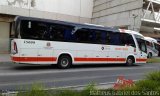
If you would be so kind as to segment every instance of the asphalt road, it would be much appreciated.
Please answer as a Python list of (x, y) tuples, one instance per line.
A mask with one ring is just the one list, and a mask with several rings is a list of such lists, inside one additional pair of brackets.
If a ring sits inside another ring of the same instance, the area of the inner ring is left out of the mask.
[(107, 83), (116, 82), (117, 77), (120, 76), (125, 76), (125, 78), (135, 80), (143, 79), (146, 74), (152, 71), (159, 70), (160, 70), (160, 64), (146, 64), (138, 65), (130, 67), (122, 65), (113, 65), (109, 64), (103, 65), (97, 64), (99, 65), (82, 65), (74, 66), (70, 69), (59, 69), (55, 67), (57, 66), (44, 66), (40, 65), (36, 66), (30, 65), (22, 65), (10, 63), (2, 63), (4, 64), (0, 64), (0, 90), (7, 91), (7, 90), (12, 91), (21, 90), (25, 90), (31, 86), (32, 84), (37, 83), (43, 84), (46, 88), (62, 87), (73, 86), (85, 85), (90, 83), (103, 84)]

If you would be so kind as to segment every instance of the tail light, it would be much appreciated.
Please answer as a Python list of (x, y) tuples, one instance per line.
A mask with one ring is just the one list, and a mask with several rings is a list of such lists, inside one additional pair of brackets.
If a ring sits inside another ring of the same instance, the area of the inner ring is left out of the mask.
[(15, 41), (13, 44), (13, 52), (14, 54), (18, 53), (17, 45)]
[(134, 52), (136, 52), (136, 48), (134, 48)]

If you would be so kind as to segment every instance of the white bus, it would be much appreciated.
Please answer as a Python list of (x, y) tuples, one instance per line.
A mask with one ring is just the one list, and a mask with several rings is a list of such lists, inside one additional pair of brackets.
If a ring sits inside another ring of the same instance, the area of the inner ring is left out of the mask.
[(153, 38), (149, 37), (144, 37), (146, 41), (147, 46), (147, 50), (148, 58), (151, 58), (153, 56), (154, 57), (158, 56), (159, 52), (159, 50), (158, 45), (159, 47), (157, 40)]
[(136, 63), (146, 63), (147, 56), (146, 52), (147, 52), (144, 40), (132, 34), (129, 34), (124, 32), (120, 32), (119, 30), (111, 28), (101, 26), (97, 26), (88, 24), (80, 24), (61, 21), (54, 20), (42, 19), (27, 17), (17, 17), (14, 24), (15, 28), (15, 39), (12, 40), (11, 45), (11, 58), (13, 62), (23, 64), (57, 64), (59, 68), (69, 68), (72, 64), (76, 65), (77, 64), (92, 64), (119, 63), (123, 64), (132, 65)]

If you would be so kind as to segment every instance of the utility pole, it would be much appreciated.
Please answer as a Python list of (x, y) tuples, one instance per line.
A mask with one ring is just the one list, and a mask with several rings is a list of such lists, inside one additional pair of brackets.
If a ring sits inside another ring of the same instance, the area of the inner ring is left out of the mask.
[(133, 30), (135, 31), (135, 29), (136, 23), (135, 25), (136, 21), (136, 18), (139, 16), (135, 14), (132, 15), (134, 20)]

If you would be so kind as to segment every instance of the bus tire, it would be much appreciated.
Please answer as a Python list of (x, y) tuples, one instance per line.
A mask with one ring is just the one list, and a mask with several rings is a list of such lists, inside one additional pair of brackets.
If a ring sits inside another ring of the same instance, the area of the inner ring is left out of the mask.
[(58, 68), (63, 69), (71, 68), (69, 67), (72, 65), (72, 61), (70, 56), (66, 55), (63, 55), (59, 57), (58, 62)]
[(134, 57), (128, 57), (126, 63), (127, 66), (133, 66), (134, 62)]
[(150, 58), (152, 57), (152, 53), (150, 52), (149, 52), (147, 57)]

